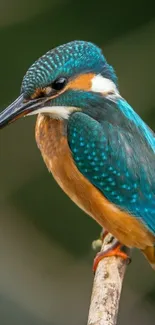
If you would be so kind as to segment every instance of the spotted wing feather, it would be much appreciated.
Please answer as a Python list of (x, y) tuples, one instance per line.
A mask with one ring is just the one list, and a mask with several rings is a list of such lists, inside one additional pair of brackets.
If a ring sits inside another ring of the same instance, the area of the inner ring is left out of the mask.
[[(79, 112), (73, 114), (70, 119), (68, 125), (68, 142), (76, 165), (79, 170), (95, 187), (99, 189), (108, 200), (120, 208), (128, 212), (132, 215), (141, 220), (154, 235), (155, 233), (155, 145), (155, 138), (153, 133), (139, 117), (132, 109), (123, 113), (123, 118), (125, 119), (125, 123), (106, 120), (98, 121), (86, 114)], [(130, 112), (130, 117), (126, 115)]]

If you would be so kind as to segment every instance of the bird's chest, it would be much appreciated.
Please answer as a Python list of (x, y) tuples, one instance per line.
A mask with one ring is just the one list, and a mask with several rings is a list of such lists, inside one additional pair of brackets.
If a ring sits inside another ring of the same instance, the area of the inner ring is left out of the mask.
[[(36, 141), (48, 169), (52, 174), (55, 179), (59, 185), (68, 196), (82, 209), (87, 213), (97, 220), (99, 224), (103, 225), (103, 220), (101, 214), (101, 210), (102, 208), (99, 202), (101, 194), (99, 192), (79, 171), (75, 165), (70, 150), (65, 132), (65, 128), (63, 120), (57, 120), (51, 119), (42, 115), (39, 115), (37, 120), (36, 127)], [(99, 200), (95, 201), (99, 195)]]
[(65, 159), (68, 158), (68, 152), (69, 148), (67, 148), (67, 142), (66, 138), (64, 134), (64, 124), (63, 122), (59, 120), (55, 120), (45, 116), (41, 115), (39, 115), (37, 119), (36, 128), (36, 140), (38, 147), (39, 148), (41, 152), (48, 169), (53, 175), (61, 187), (63, 187), (63, 179), (65, 176), (64, 170), (66, 167)]
[(59, 185), (70, 198), (79, 206), (84, 210), (86, 209), (83, 206), (81, 196), (84, 196), (84, 185), (82, 185), (82, 176), (77, 169), (73, 161), (66, 137), (64, 121), (52, 119), (43, 115), (39, 115), (37, 119), (35, 136), (36, 134), (36, 141), (48, 169), (52, 174), (55, 179)]

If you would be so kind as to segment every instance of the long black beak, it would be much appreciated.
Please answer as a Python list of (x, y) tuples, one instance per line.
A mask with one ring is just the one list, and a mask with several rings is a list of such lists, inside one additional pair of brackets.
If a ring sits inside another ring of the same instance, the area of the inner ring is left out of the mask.
[(28, 114), (34, 110), (36, 109), (45, 106), (43, 105), (45, 102), (45, 98), (44, 100), (40, 98), (38, 99), (30, 100), (26, 102), (24, 100), (23, 95), (21, 95), (10, 105), (1, 113), (0, 114), (0, 128), (2, 128), (19, 118)]

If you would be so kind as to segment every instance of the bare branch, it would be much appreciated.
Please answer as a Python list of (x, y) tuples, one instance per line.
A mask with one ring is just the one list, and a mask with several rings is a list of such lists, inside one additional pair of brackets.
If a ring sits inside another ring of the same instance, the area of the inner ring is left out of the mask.
[[(119, 257), (115, 257), (107, 257), (101, 260), (97, 268), (94, 280), (91, 301), (89, 312), (88, 321), (87, 325), (116, 325), (120, 299), (122, 286), (125, 272), (127, 263), (126, 261)], [(109, 233), (105, 238), (102, 246), (100, 251), (105, 251), (111, 247), (116, 239)], [(127, 254), (130, 255), (130, 250), (126, 249)]]

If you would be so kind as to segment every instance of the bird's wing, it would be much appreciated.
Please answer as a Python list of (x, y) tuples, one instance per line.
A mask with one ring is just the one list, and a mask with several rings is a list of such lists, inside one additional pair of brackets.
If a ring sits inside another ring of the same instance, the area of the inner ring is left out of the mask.
[[(155, 138), (152, 132), (140, 118), (131, 108), (130, 121), (124, 112), (125, 124), (112, 122), (105, 120), (99, 122), (93, 118), (81, 112), (74, 113), (70, 118), (68, 124), (68, 142), (73, 158), (78, 169), (96, 188), (98, 188), (109, 201), (138, 218), (146, 225), (149, 230), (155, 234)], [(136, 124), (135, 119), (139, 119)]]

